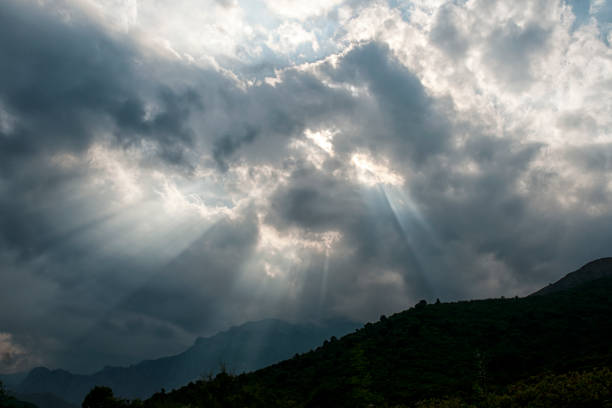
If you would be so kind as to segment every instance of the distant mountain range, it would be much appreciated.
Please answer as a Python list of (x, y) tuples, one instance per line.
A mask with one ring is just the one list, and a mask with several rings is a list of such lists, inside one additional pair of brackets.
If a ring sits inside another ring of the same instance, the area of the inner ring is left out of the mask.
[(107, 367), (93, 375), (77, 375), (61, 369), (55, 370), (39, 367), (32, 370), (15, 389), (19, 398), (37, 404), (39, 408), (64, 407), (60, 400), (53, 400), (51, 394), (79, 407), (89, 390), (97, 385), (109, 386), (114, 390), (116, 395), (126, 398), (145, 398), (162, 389), (170, 390), (206, 376), (216, 374), (222, 367), (229, 372), (238, 373), (255, 370), (291, 357), (295, 354), (307, 351), (317, 346), (330, 337), (343, 335), (356, 329), (363, 324), (342, 320), (330, 320), (320, 324), (294, 324), (278, 320), (271, 319), (254, 322), (250, 322), (206, 338), (198, 338), (192, 346), (182, 353), (173, 356), (144, 361), (128, 367)]

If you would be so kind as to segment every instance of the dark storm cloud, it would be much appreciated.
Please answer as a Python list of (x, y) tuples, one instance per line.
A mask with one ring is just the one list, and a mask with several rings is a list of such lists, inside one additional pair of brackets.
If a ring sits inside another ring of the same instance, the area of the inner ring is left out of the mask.
[[(135, 63), (138, 57), (135, 49), (130, 45), (118, 43), (94, 25), (78, 18), (65, 22), (49, 17), (50, 12), (27, 2), (8, 1), (0, 10), (0, 57), (3, 61), (0, 71), (0, 98), (6, 110), (16, 117), (16, 129), (0, 138), (0, 147), (4, 166), (27, 155), (60, 150), (81, 151), (87, 148), (99, 132), (109, 130), (109, 121), (116, 124), (114, 135), (119, 143), (134, 143), (143, 137), (156, 142), (160, 149), (160, 156), (171, 161), (181, 161), (182, 150), (189, 147), (193, 136), (190, 129), (184, 126), (191, 110), (202, 108), (198, 96), (193, 90), (178, 91), (156, 86), (138, 73)], [(157, 95), (158, 111), (150, 118), (146, 118), (142, 90)]]
[(331, 126), (339, 120), (346, 120), (353, 112), (358, 101), (354, 100), (347, 91), (329, 88), (311, 73), (291, 69), (285, 72), (280, 83), (275, 86), (265, 84), (249, 89), (245, 95), (241, 90), (223, 91), (221, 100), (230, 116), (222, 121), (216, 120), (216, 128), (210, 130), (214, 139), (213, 155), (215, 160), (221, 169), (226, 170), (231, 163), (237, 159), (247, 158), (251, 163), (264, 162), (277, 162), (279, 157), (285, 157), (287, 147), (292, 139), (301, 136), (305, 128), (311, 125), (318, 127)]
[[(138, 276), (144, 268), (130, 256), (105, 256), (103, 248), (109, 245), (102, 229), (106, 223), (117, 219), (117, 210), (110, 208), (111, 192), (106, 186), (90, 187), (97, 175), (86, 160), (66, 166), (57, 163), (64, 154), (80, 156), (95, 143), (103, 141), (123, 147), (138, 146), (144, 139), (153, 144), (157, 161), (184, 165), (183, 153), (192, 143), (194, 133), (188, 126), (188, 115), (202, 108), (200, 97), (191, 89), (177, 89), (156, 84), (140, 71), (136, 60), (141, 57), (131, 45), (117, 42), (81, 15), (73, 15), (69, 22), (57, 18), (51, 4), (44, 9), (33, 3), (8, 1), (0, 7), (0, 105), (3, 114), (0, 136), (0, 252), (2, 259), (1, 287), (10, 288), (15, 295), (4, 294), (0, 330), (12, 331), (15, 342), (29, 350), (41, 350), (38, 356), (51, 364), (61, 364), (56, 353), (90, 324), (90, 320), (98, 318), (101, 311), (131, 284), (116, 280), (122, 270)], [(156, 108), (148, 115), (145, 100)], [(77, 350), (72, 350), (83, 358), (82, 368), (89, 364)], [(63, 316), (56, 322), (48, 316)]]
[(306, 166), (294, 171), (286, 187), (281, 188), (272, 195), (271, 202), (271, 210), (268, 216), (268, 222), (280, 227), (296, 225), (302, 228), (317, 231), (324, 231), (362, 220), (368, 215), (358, 186), (351, 183), (344, 182), (318, 171), (314, 167)]
[[(356, 48), (349, 52), (335, 68), (330, 65), (324, 65), (322, 71), (335, 81), (345, 84), (349, 83), (358, 86), (366, 86), (372, 96), (371, 102), (362, 102), (362, 110), (353, 120), (356, 125), (354, 130), (357, 134), (350, 134), (347, 143), (354, 143), (354, 136), (361, 138), (358, 145), (367, 146), (373, 150), (396, 158), (398, 162), (408, 159), (415, 165), (420, 165), (432, 156), (444, 151), (450, 137), (448, 120), (444, 117), (443, 101), (436, 101), (428, 96), (422, 84), (416, 76), (400, 64), (390, 51), (387, 46), (373, 42)], [(347, 147), (338, 146), (342, 151)]]
[[(346, 296), (351, 292), (360, 296), (370, 297), (368, 290), (356, 289), (355, 284), (362, 271), (370, 270), (374, 277), (383, 270), (389, 269), (399, 272), (401, 279), (411, 283), (408, 292), (425, 294), (430, 291), (422, 277), (420, 268), (405, 234), (383, 191), (375, 187), (365, 188), (349, 181), (337, 179), (312, 167), (295, 171), (286, 187), (279, 188), (272, 197), (272, 205), (267, 221), (281, 230), (293, 226), (313, 231), (339, 231), (342, 235), (342, 248), (337, 255), (332, 255), (331, 275), (334, 277), (328, 282), (329, 301)], [(309, 271), (307, 275), (302, 302), (317, 304), (319, 285), (315, 284), (309, 289), (312, 283), (320, 279), (321, 269)]]
[[(136, 321), (146, 316), (149, 338), (139, 349), (142, 357), (156, 355), (167, 349), (169, 334), (175, 329), (184, 342), (186, 333), (198, 334), (239, 322), (240, 311), (227, 306), (226, 290), (236, 276), (238, 264), (245, 261), (257, 233), (251, 218), (240, 230), (222, 222), (200, 239), (199, 256), (185, 252), (170, 266), (178, 272), (163, 274), (133, 294), (133, 285), (148, 276), (146, 254), (118, 256), (104, 249), (121, 238), (122, 210), (111, 204), (117, 193), (108, 185), (88, 186), (100, 176), (87, 160), (78, 159), (97, 143), (109, 143), (116, 148), (137, 149), (144, 143), (153, 144), (153, 156), (146, 149), (143, 163), (133, 163), (154, 172), (168, 165), (189, 171), (195, 163), (185, 154), (188, 147), (192, 156), (199, 157), (195, 144), (214, 156), (218, 166), (226, 171), (235, 159), (274, 163), (282, 156), (292, 136), (300, 135), (310, 123), (328, 124), (338, 115), (347, 115), (353, 105), (348, 92), (327, 88), (311, 74), (290, 71), (277, 87), (262, 85), (245, 92), (219, 74), (146, 59), (129, 43), (120, 43), (80, 15), (67, 22), (56, 17), (51, 9), (43, 9), (31, 3), (9, 2), (0, 7), (0, 106), (15, 122), (0, 128), (0, 210), (0, 251), (5, 259), (2, 287), (13, 287), (16, 293), (30, 293), (32, 300), (4, 297), (9, 306), (3, 307), (2, 328), (13, 333), (16, 342), (31, 350), (40, 350), (49, 364), (68, 365), (79, 370), (91, 370), (105, 358), (110, 365), (128, 362), (119, 341), (109, 341), (97, 359), (87, 358), (100, 338), (111, 339), (138, 326), (126, 323), (127, 316)], [(65, 154), (78, 160), (66, 166), (58, 163)], [(66, 316), (51, 326), (48, 315)], [(209, 319), (205, 318), (194, 310), (209, 310)], [(5, 314), (19, 304), (19, 313)], [(232, 235), (238, 242), (223, 242)], [(222, 248), (228, 248), (227, 257), (222, 257)], [(87, 334), (99, 330), (99, 335)]]
[(258, 229), (255, 218), (252, 214), (239, 221), (222, 221), (214, 225), (175, 259), (149, 280), (147, 284), (131, 296), (122, 307), (129, 311), (136, 312), (173, 323), (193, 333), (203, 332), (210, 327), (216, 326), (226, 318), (224, 309), (227, 303), (237, 301), (224, 297), (231, 297), (233, 286), (239, 276), (243, 264), (248, 261), (258, 238)]
[[(313, 232), (338, 231), (343, 234), (341, 252), (331, 255), (325, 295), (321, 295), (322, 274), (319, 261), (297, 278), (300, 296), (268, 303), (255, 300), (249, 291), (235, 287), (243, 264), (247, 262), (259, 237), (254, 215), (247, 215), (239, 222), (220, 222), (142, 287), (130, 293), (130, 285), (120, 281), (122, 273), (138, 274), (138, 265), (119, 258), (90, 257), (96, 241), (70, 239), (75, 229), (92, 228), (114, 215), (106, 212), (103, 198), (71, 199), (68, 190), (87, 182), (88, 169), (57, 169), (32, 136), (42, 132), (46, 122), (53, 133), (43, 135), (42, 145), (59, 139), (53, 150), (82, 151), (96, 138), (95, 127), (112, 130), (119, 145), (129, 147), (143, 137), (160, 145), (166, 162), (180, 162), (182, 156), (171, 149), (190, 145), (195, 135), (203, 135), (198, 143), (208, 143), (219, 168), (225, 171), (238, 162), (280, 164), (292, 139), (300, 137), (305, 128), (344, 125), (350, 130), (337, 136), (333, 147), (347, 159), (356, 145), (376, 155), (390, 156), (398, 168), (437, 166), (429, 162), (442, 152), (449, 153), (450, 124), (443, 117), (442, 105), (427, 95), (419, 80), (395, 60), (387, 47), (373, 43), (358, 47), (342, 58), (338, 66), (321, 69), (335, 82), (366, 86), (372, 97), (361, 100), (344, 90), (327, 87), (314, 74), (288, 70), (276, 86), (263, 85), (242, 91), (213, 74), (199, 79), (189, 70), (179, 73), (193, 79), (199, 86), (181, 93), (149, 83), (132, 67), (130, 51), (101, 36), (110, 54), (97, 61), (86, 48), (81, 53), (64, 55), (65, 47), (47, 45), (53, 58), (72, 61), (59, 71), (50, 70), (59, 88), (45, 89), (44, 72), (36, 79), (25, 79), (23, 87), (3, 92), (3, 101), (28, 131), (20, 142), (33, 145), (14, 167), (32, 166), (5, 186), (2, 203), (6, 215), (2, 226), (4, 247), (17, 250), (16, 271), (25, 268), (31, 277), (42, 277), (48, 284), (40, 289), (51, 310), (71, 315), (54, 331), (43, 325), (39, 332), (69, 343), (71, 352), (57, 351), (55, 361), (86, 369), (102, 362), (121, 364), (128, 357), (119, 345), (126, 334), (143, 344), (138, 350), (155, 354), (155, 348), (185, 340), (185, 333), (197, 334), (238, 321), (244, 310), (254, 310), (253, 315), (309, 318), (339, 314), (370, 318), (373, 310), (393, 311), (407, 306), (406, 300), (434, 294), (416, 252), (424, 252), (427, 244), (416, 247), (418, 227), (406, 232), (382, 190), (361, 188), (353, 181), (341, 180), (306, 165), (295, 169), (286, 185), (273, 194), (267, 221), (281, 230), (294, 226)], [(472, 146), (479, 161), (500, 162), (500, 157), (490, 157), (498, 150), (482, 141)], [(159, 110), (147, 120), (142, 88), (152, 95)], [(41, 105), (31, 111), (14, 102), (23, 91)], [(56, 121), (57, 115), (70, 117), (84, 125), (74, 129)], [(349, 160), (324, 164), (346, 172)], [(106, 348), (95, 360), (83, 357), (97, 347)], [(450, 228), (442, 221), (438, 228), (464, 232), (449, 220)], [(88, 75), (67, 68), (81, 65), (92, 70)], [(188, 121), (192, 108), (202, 113), (194, 122)], [(59, 33), (75, 29), (49, 23)], [(79, 293), (59, 302), (53, 299), (71, 292)], [(480, 182), (501, 186), (494, 178)], [(58, 99), (57, 106), (46, 106), (44, 102)], [(94, 40), (102, 34), (83, 31)], [(32, 311), (24, 311), (24, 319), (31, 319)], [(428, 209), (431, 204), (424, 200), (419, 203)], [(117, 304), (109, 311), (104, 303)], [(311, 312), (310, 304), (322, 305)], [(35, 260), (44, 258), (42, 268)], [(440, 174), (442, 180), (452, 175)]]
[[(527, 231), (533, 226), (516, 222), (538, 216), (529, 212), (527, 198), (516, 190), (516, 183), (525, 173), (542, 146), (536, 144), (521, 146), (505, 140), (476, 134), (469, 139), (464, 149), (453, 152), (455, 160), (472, 159), (479, 167), (479, 172), (475, 174), (463, 174), (451, 168), (429, 168), (427, 177), (419, 178), (412, 190), (415, 198), (427, 212), (430, 221), (442, 242), (463, 241), (470, 243), (478, 253), (495, 253), (498, 258), (513, 266), (518, 274), (525, 271), (524, 259), (517, 254), (526, 250), (516, 236), (528, 235)], [(550, 256), (541, 248), (531, 248), (534, 258)]]
[[(417, 214), (407, 212), (398, 214), (385, 189), (363, 193), (363, 187), (330, 177), (313, 168), (296, 170), (287, 185), (282, 187), (273, 195), (271, 211), (267, 221), (282, 229), (287, 224), (318, 231), (337, 230), (343, 234), (344, 244), (355, 251), (341, 262), (333, 263), (334, 279), (327, 284), (329, 292), (341, 297), (346, 287), (359, 291), (351, 282), (357, 276), (368, 275), (359, 267), (367, 265), (382, 276), (384, 269), (398, 271), (406, 287), (398, 302), (420, 295), (447, 298), (466, 298), (487, 291), (491, 293), (511, 287), (521, 291), (543, 278), (542, 270), (552, 271), (602, 253), (568, 242), (559, 242), (554, 237), (564, 236), (574, 226), (565, 219), (567, 214), (534, 205), (539, 183), (551, 184), (549, 177), (530, 168), (545, 146), (539, 143), (523, 143), (519, 137), (498, 138), (487, 129), (457, 121), (452, 123), (444, 117), (453, 114), (447, 103), (427, 96), (420, 82), (397, 62), (385, 47), (373, 43), (351, 50), (335, 67), (325, 65), (322, 70), (336, 82), (366, 85), (372, 99), (364, 98), (357, 107), (354, 130), (334, 137), (334, 150), (347, 153), (353, 148), (369, 149), (374, 159), (380, 154), (392, 158), (392, 167), (405, 171), (407, 198), (413, 201), (421, 221), (415, 221)], [(451, 134), (467, 134), (464, 144), (449, 146)], [(316, 298), (319, 272), (313, 271), (313, 290), (305, 299)], [(590, 202), (606, 202), (605, 193), (599, 197), (584, 197)], [(476, 172), (464, 171), (469, 161), (479, 168)], [(570, 257), (563, 254), (568, 245), (576, 249)], [(479, 284), (471, 288), (461, 283), (471, 280)], [(520, 187), (525, 184), (533, 195), (527, 195)], [(535, 27), (525, 32), (541, 33)], [(334, 295), (330, 295), (329, 302), (333, 304)], [(489, 285), (480, 283), (490, 278)]]
[[(141, 284), (125, 293), (125, 288), (118, 288), (123, 294), (119, 300), (107, 295), (113, 302), (105, 307), (94, 307), (86, 313), (89, 320), (86, 324), (81, 323), (77, 335), (64, 337), (68, 345), (56, 351), (54, 357), (56, 363), (81, 371), (89, 371), (107, 365), (115, 364), (120, 365), (146, 358), (183, 351), (197, 335), (210, 334), (212, 329), (219, 330), (234, 322), (237, 309), (248, 304), (249, 298), (236, 293), (234, 285), (241, 272), (241, 266), (247, 262), (257, 240), (257, 227), (252, 218), (247, 217), (236, 222), (222, 221), (214, 225), (165, 266), (161, 266)], [(105, 282), (99, 280), (100, 291), (110, 291), (116, 282)], [(135, 267), (123, 272), (133, 274), (138, 272)], [(90, 288), (87, 293), (93, 296), (101, 296)], [(82, 299), (77, 303), (81, 309), (86, 301)], [(128, 267), (126, 262), (115, 267)], [(72, 315), (79, 312), (70, 310), (67, 314)]]
[(118, 129), (119, 140), (125, 144), (137, 143), (142, 138), (155, 141), (160, 146), (161, 150), (159, 154), (161, 158), (170, 163), (181, 165), (189, 165), (184, 155), (184, 150), (193, 146), (194, 132), (189, 126), (189, 117), (192, 111), (200, 112), (203, 107), (200, 95), (194, 89), (188, 89), (184, 91), (176, 92), (166, 87), (160, 87), (157, 100), (162, 110), (151, 118), (146, 118), (146, 111), (142, 101), (131, 99), (126, 100), (120, 104), (113, 113)]
[[(25, 260), (43, 255), (62, 260), (79, 258), (91, 250), (91, 243), (70, 239), (71, 235), (88, 228), (93, 229), (111, 216), (102, 197), (92, 201), (71, 192), (88, 184), (92, 171), (82, 165), (72, 168), (63, 168), (54, 161), (54, 154), (81, 154), (98, 140), (103, 140), (109, 133), (114, 136), (112, 142), (127, 148), (146, 140), (155, 144), (157, 156), (166, 162), (184, 164), (183, 151), (193, 143), (194, 131), (187, 126), (190, 112), (203, 108), (200, 98), (192, 89), (178, 90), (151, 83), (151, 79), (140, 74), (135, 64), (138, 55), (131, 46), (118, 43), (94, 25), (76, 18), (67, 22), (54, 18), (52, 13), (27, 2), (5, 2), (0, 9), (0, 97), (1, 107), (14, 117), (14, 127), (0, 130), (0, 175), (1, 185), (0, 206), (3, 216), (0, 222), (0, 240), (5, 248), (15, 251)], [(147, 117), (144, 98), (150, 94), (156, 111)], [(63, 281), (81, 272), (66, 267)]]
[[(286, 186), (280, 188), (272, 197), (271, 211), (268, 221), (280, 228), (286, 225), (294, 225), (311, 230), (339, 230), (343, 235), (344, 244), (351, 249), (351, 256), (333, 266), (335, 279), (329, 285), (329, 293), (336, 293), (341, 297), (346, 295), (343, 288), (356, 288), (351, 284), (365, 264), (372, 271), (395, 270), (407, 285), (407, 296), (432, 294), (415, 251), (414, 243), (419, 240), (405, 234), (415, 234), (419, 226), (411, 222), (412, 231), (405, 231), (393, 210), (384, 190), (363, 187), (352, 181), (340, 180), (311, 167), (297, 169)], [(334, 149), (348, 156), (355, 147), (371, 150), (374, 160), (380, 155), (393, 158), (394, 168), (405, 169), (424, 166), (437, 155), (447, 151), (451, 127), (443, 115), (445, 106), (427, 95), (419, 80), (396, 61), (386, 46), (370, 42), (351, 51), (334, 67), (325, 65), (321, 70), (337, 83), (366, 86), (371, 95), (371, 99), (366, 98), (355, 108), (357, 112), (349, 131), (336, 136), (334, 140)], [(365, 291), (360, 295), (367, 299), (370, 294)], [(406, 296), (400, 298), (405, 302)]]

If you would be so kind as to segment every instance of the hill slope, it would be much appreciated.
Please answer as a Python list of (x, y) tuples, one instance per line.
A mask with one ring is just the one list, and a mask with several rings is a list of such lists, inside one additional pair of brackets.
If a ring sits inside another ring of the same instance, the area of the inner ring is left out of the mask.
[(542, 295), (573, 288), (588, 282), (602, 278), (608, 277), (612, 277), (612, 258), (608, 257), (609, 258), (601, 258), (588, 263), (577, 270), (566, 275), (558, 281), (543, 288), (533, 293), (531, 296), (536, 295)]
[(422, 303), (411, 309), (394, 315), (337, 340), (328, 341), (316, 350), (249, 374), (233, 377), (221, 374), (211, 381), (194, 383), (168, 394), (157, 394), (145, 402), (144, 407), (205, 406), (232, 406), (350, 407), (410, 404), (423, 399), (448, 395), (469, 399), (482, 390), (500, 390), (505, 386), (533, 375), (564, 373), (570, 371), (612, 366), (612, 278), (602, 278), (565, 290), (542, 296), (508, 299), (497, 299), (427, 305)]
[(320, 325), (299, 325), (271, 319), (241, 325), (207, 338), (198, 338), (192, 347), (178, 355), (152, 360), (144, 361), (130, 367), (108, 367), (92, 375), (76, 375), (64, 370), (52, 370), (42, 367), (33, 369), (16, 390), (21, 394), (30, 394), (51, 393), (68, 401), (79, 405), (90, 389), (97, 385), (111, 386), (117, 395), (126, 398), (145, 398), (162, 388), (169, 389), (181, 386), (204, 375), (216, 373), (222, 364), (230, 371), (238, 373), (260, 368), (293, 356), (297, 352), (303, 352), (315, 347), (325, 339), (333, 335), (342, 335), (358, 327), (357, 323), (345, 321), (330, 321)]

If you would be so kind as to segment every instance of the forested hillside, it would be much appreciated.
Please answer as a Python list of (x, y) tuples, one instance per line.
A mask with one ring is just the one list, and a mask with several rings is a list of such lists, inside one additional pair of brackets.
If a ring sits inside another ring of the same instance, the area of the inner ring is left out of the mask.
[[(423, 301), (411, 309), (380, 320), (340, 339), (332, 338), (315, 350), (252, 373), (235, 376), (223, 373), (206, 381), (199, 381), (170, 393), (158, 393), (144, 402), (132, 402), (135, 406), (158, 407), (201, 406), (206, 407), (280, 406), (295, 407), (342, 407), (411, 405), (420, 402), (424, 406), (449, 403), (482, 405), (484, 398), (503, 397), (539, 384), (529, 377), (546, 375), (550, 384), (567, 383), (571, 378), (594, 379), (600, 385), (610, 381), (610, 372), (604, 368), (612, 366), (612, 278), (603, 278), (572, 289), (541, 296), (429, 304)], [(599, 391), (593, 391), (601, 398), (609, 398)]]

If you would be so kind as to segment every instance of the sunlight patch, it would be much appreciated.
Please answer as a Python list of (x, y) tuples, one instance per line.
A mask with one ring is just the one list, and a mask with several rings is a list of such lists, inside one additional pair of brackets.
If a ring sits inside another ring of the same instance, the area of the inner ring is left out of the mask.
[(376, 161), (369, 155), (362, 153), (352, 155), (351, 162), (356, 172), (356, 178), (362, 183), (371, 186), (379, 184), (386, 184), (396, 186), (402, 186), (405, 181), (402, 175), (389, 168), (386, 160), (381, 163), (381, 161)]
[(113, 151), (102, 145), (93, 145), (88, 152), (88, 161), (91, 167), (101, 171), (99, 175), (95, 177), (92, 183), (100, 186), (109, 187), (117, 193), (119, 199), (122, 204), (130, 204), (135, 202), (143, 197), (143, 192), (138, 175), (138, 171), (134, 163), (127, 159), (123, 151)]
[(318, 169), (321, 169), (325, 161), (330, 157), (334, 157), (335, 153), (333, 147), (333, 137), (339, 132), (331, 129), (325, 129), (317, 131), (313, 131), (307, 128), (304, 132), (305, 140), (297, 139), (293, 141), (290, 145), (291, 148), (299, 152), (311, 163)]
[(236, 217), (232, 209), (224, 206), (208, 206), (198, 194), (183, 194), (173, 182), (163, 175), (158, 176), (162, 181), (162, 189), (156, 191), (162, 200), (164, 208), (168, 214), (173, 215), (194, 211), (202, 217), (206, 219), (211, 219), (223, 216), (227, 216), (231, 218)]
[(340, 232), (331, 230), (319, 233), (307, 233), (297, 229), (290, 230), (284, 233), (266, 224), (260, 225), (260, 240), (258, 246), (259, 249), (266, 249), (274, 251), (290, 251), (291, 248), (307, 248), (315, 250), (319, 252), (323, 252), (332, 248), (343, 236)]
[(266, 224), (260, 224), (260, 238), (257, 248), (257, 252), (262, 262), (264, 271), (266, 276), (273, 277), (283, 276), (290, 270), (296, 267), (307, 265), (313, 254), (327, 255), (342, 238), (342, 234), (338, 231), (331, 230), (320, 233), (311, 233), (296, 229), (292, 229), (288, 231), (280, 231)]
[(320, 131), (313, 131), (307, 128), (304, 132), (305, 136), (312, 141), (319, 147), (333, 157), (334, 156), (333, 143), (332, 143), (334, 135), (338, 133), (338, 131), (334, 131), (329, 129), (325, 129)]

